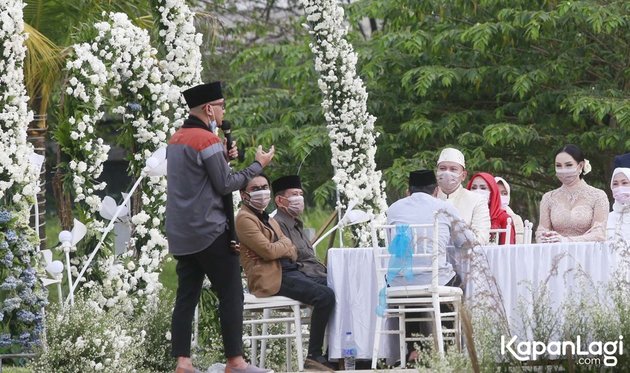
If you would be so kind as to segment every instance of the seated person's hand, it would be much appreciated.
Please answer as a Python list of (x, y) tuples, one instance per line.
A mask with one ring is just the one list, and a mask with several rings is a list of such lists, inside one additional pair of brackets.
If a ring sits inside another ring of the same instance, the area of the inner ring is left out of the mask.
[(544, 233), (543, 233), (541, 241), (544, 243), (568, 242), (568, 239), (554, 231), (549, 231)]
[(240, 251), (248, 258), (253, 260), (257, 259), (261, 259), (261, 258), (257, 253), (252, 250), (249, 249), (244, 251)]

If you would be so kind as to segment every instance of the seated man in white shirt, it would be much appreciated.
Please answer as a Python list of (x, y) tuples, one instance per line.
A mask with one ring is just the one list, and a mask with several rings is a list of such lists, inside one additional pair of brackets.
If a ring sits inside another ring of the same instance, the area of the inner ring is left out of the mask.
[[(462, 282), (454, 270), (453, 263), (459, 255), (449, 257), (446, 250), (447, 245), (451, 244), (457, 249), (466, 249), (476, 245), (476, 236), (460, 218), (455, 208), (449, 203), (436, 198), (438, 189), (436, 179), (433, 171), (427, 170), (412, 171), (409, 176), (409, 183), (408, 196), (392, 204), (387, 211), (387, 224), (433, 224), (435, 213), (439, 211), (442, 212), (438, 215), (439, 223), (439, 285), (454, 286), (459, 286)], [(392, 286), (400, 286), (415, 284), (429, 284), (431, 280), (431, 272), (415, 273), (410, 281), (401, 276), (397, 276), (392, 279), (388, 279), (388, 284)], [(407, 335), (420, 333), (426, 336), (431, 333), (432, 325), (428, 323), (411, 323), (406, 326)], [(407, 361), (417, 360), (417, 355), (412, 342), (407, 345), (408, 355)], [(429, 228), (425, 233), (428, 239), (428, 244), (432, 244), (433, 231)], [(430, 259), (426, 259), (428, 263), (414, 263), (414, 266), (430, 266)], [(448, 308), (442, 311), (449, 312)]]
[[(439, 248), (440, 252), (439, 263), (439, 285), (451, 284), (456, 287), (460, 284), (453, 284), (457, 275), (447, 257), (446, 249), (449, 244), (458, 249), (467, 249), (476, 244), (476, 237), (474, 233), (460, 217), (458, 211), (449, 203), (436, 198), (437, 190), (436, 178), (432, 170), (420, 170), (411, 172), (409, 176), (409, 183), (408, 196), (392, 204), (387, 211), (387, 222), (394, 225), (405, 224), (433, 224), (435, 213), (439, 211)], [(414, 274), (413, 283), (429, 284), (431, 280), (431, 272), (423, 274)], [(401, 277), (397, 277), (393, 279), (388, 279), (388, 283), (393, 286), (405, 285), (408, 281)], [(432, 244), (432, 229), (427, 229), (426, 233), (428, 240), (428, 244)], [(427, 261), (426, 266), (431, 266)]]
[(461, 219), (471, 226), (475, 232), (480, 244), (486, 244), (489, 240), (489, 232), (491, 225), (490, 215), (488, 203), (483, 196), (468, 190), (460, 185), (467, 178), (467, 172), (465, 168), (465, 159), (463, 154), (459, 150), (452, 148), (444, 148), (440, 154), (437, 164), (437, 183), (439, 187), (438, 198), (450, 202), (457, 210)]

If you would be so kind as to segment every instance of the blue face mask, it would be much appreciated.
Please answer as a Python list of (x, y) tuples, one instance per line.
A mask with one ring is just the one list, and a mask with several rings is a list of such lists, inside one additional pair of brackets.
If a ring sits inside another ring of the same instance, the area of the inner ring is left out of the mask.
[(215, 132), (216, 130), (217, 124), (216, 120), (211, 120), (213, 121), (210, 121), (209, 125), (212, 132)]

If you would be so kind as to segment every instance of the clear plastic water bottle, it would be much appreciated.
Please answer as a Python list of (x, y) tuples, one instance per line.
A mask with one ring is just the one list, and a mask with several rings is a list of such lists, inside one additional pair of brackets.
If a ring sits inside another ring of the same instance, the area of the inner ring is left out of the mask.
[(351, 332), (346, 332), (344, 338), (342, 348), (342, 356), (344, 360), (344, 370), (355, 370), (356, 366), (355, 361), (357, 354), (357, 348), (353, 337)]

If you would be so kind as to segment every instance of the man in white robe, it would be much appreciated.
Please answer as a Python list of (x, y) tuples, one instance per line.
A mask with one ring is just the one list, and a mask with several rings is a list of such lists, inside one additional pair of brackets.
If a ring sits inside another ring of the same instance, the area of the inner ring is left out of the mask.
[(460, 218), (470, 225), (477, 237), (479, 243), (484, 244), (489, 241), (489, 232), (491, 225), (489, 208), (488, 203), (483, 196), (465, 189), (462, 185), (467, 176), (467, 172), (465, 168), (465, 159), (463, 154), (459, 150), (452, 148), (444, 148), (440, 154), (437, 164), (437, 170), (436, 175), (439, 188), (438, 197), (451, 203), (458, 210)]

